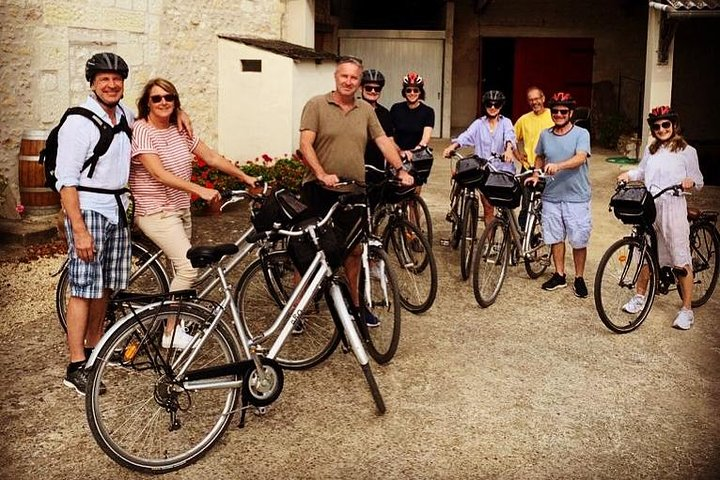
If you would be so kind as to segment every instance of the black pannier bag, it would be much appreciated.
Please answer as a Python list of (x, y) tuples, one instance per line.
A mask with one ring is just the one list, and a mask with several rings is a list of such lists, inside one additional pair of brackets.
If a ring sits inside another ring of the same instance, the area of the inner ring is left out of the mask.
[(455, 179), (461, 186), (474, 188), (475, 187), (479, 187), (484, 181), (488, 173), (486, 166), (487, 161), (475, 155), (460, 159), (456, 165)]
[(415, 192), (415, 186), (403, 186), (391, 181), (385, 184), (382, 190), (382, 200), (387, 203), (393, 204), (398, 203), (413, 196)]
[[(340, 236), (331, 221), (315, 231), (322, 249), (330, 266), (334, 270), (341, 266), (343, 259), (343, 246)], [(317, 251), (309, 232), (301, 236), (289, 238), (287, 247), (287, 251), (293, 263), (300, 273), (306, 272), (315, 256)], [(293, 230), (299, 230), (320, 221), (315, 218), (301, 221), (293, 227)]]
[(486, 180), (479, 186), (482, 193), (494, 207), (516, 208), (520, 205), (521, 197), (521, 187), (519, 182), (512, 173), (492, 171), (488, 173)]
[(611, 198), (610, 202), (610, 206), (613, 210), (615, 216), (625, 224), (652, 224), (656, 217), (656, 210), (654, 200), (652, 194), (648, 192), (644, 185), (626, 185), (615, 193)]
[(426, 147), (419, 150), (413, 151), (412, 166), (410, 173), (414, 178), (417, 186), (427, 183), (433, 163), (433, 156), (432, 149)]
[(286, 229), (301, 218), (302, 214), (306, 212), (307, 208), (292, 192), (286, 189), (281, 189), (271, 193), (265, 200), (260, 208), (253, 212), (251, 221), (257, 233), (272, 230), (278, 223), (280, 228)]

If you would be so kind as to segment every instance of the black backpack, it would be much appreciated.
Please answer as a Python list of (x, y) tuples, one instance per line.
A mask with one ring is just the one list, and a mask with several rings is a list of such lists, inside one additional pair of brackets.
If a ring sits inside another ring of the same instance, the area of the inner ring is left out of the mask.
[(44, 166), (45, 180), (45, 186), (57, 192), (55, 187), (57, 180), (55, 173), (58, 144), (58, 133), (61, 127), (69, 115), (80, 115), (89, 119), (97, 126), (100, 131), (100, 138), (93, 151), (93, 155), (84, 162), (81, 172), (86, 170), (89, 166), (88, 178), (92, 178), (98, 159), (107, 152), (113, 140), (115, 134), (123, 132), (131, 138), (131, 131), (124, 114), (116, 126), (108, 124), (92, 111), (83, 107), (72, 107), (65, 112), (60, 121), (51, 131), (46, 141), (44, 149), (39, 153), (39, 163)]

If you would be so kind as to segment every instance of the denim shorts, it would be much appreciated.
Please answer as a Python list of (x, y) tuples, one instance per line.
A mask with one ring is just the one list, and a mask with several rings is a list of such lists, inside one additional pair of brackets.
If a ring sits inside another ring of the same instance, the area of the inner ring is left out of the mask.
[(75, 250), (73, 234), (69, 219), (65, 219), (65, 226), (69, 248), (69, 276), (72, 296), (84, 298), (102, 298), (104, 289), (118, 290), (127, 287), (130, 270), (131, 246), (129, 229), (110, 222), (107, 218), (97, 212), (83, 209), (82, 213), (85, 224), (94, 241), (95, 251), (94, 261), (88, 263), (79, 259)]
[(558, 202), (560, 203), (542, 201), (542, 225), (544, 241), (548, 245), (564, 242), (567, 239), (573, 249), (581, 249), (587, 247), (592, 227), (590, 202)]

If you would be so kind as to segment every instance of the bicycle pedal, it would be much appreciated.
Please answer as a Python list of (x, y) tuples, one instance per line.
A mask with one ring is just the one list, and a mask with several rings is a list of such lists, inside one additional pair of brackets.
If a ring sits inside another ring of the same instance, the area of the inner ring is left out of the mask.
[(261, 407), (255, 407), (253, 411), (254, 415), (257, 416), (263, 416), (267, 414), (269, 409), (267, 406), (263, 406)]

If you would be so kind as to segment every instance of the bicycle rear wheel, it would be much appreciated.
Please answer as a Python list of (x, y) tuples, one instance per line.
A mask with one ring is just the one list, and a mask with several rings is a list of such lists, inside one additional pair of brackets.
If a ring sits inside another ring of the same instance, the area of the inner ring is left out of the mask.
[[(690, 234), (690, 246), (694, 279), (692, 295), (692, 307), (696, 308), (705, 304), (711, 297), (716, 287), (720, 270), (720, 257), (718, 253), (720, 245), (720, 238), (713, 224), (707, 223), (696, 223), (691, 225)], [(681, 295), (681, 288), (677, 290)]]
[(413, 313), (421, 313), (426, 311), (433, 305), (437, 292), (437, 268), (431, 247), (424, 237), (415, 226), (405, 220), (394, 220), (389, 226), (383, 239), (383, 245), (388, 255), (391, 270), (395, 272), (397, 279), (401, 305), (407, 310)]
[(550, 247), (545, 244), (542, 233), (542, 227), (539, 217), (528, 215), (527, 222), (529, 222), (529, 226), (526, 230), (530, 236), (530, 241), (529, 245), (531, 250), (527, 254), (524, 261), (525, 265), (525, 269), (528, 275), (532, 279), (538, 279), (545, 271), (550, 263)]
[[(154, 294), (165, 293), (169, 291), (169, 285), (168, 276), (161, 264), (157, 259), (150, 261), (152, 255), (151, 250), (141, 244), (133, 242), (131, 248), (131, 267), (127, 292)], [(67, 321), (66, 317), (67, 305), (71, 295), (69, 269), (66, 264), (59, 277), (55, 297), (56, 312), (60, 325), (64, 332), (67, 332)]]
[[(388, 257), (385, 251), (376, 247), (370, 247), (368, 254), (370, 273), (361, 266), (359, 285), (360, 310), (361, 316), (358, 323), (361, 334), (365, 339), (368, 352), (377, 363), (382, 364), (389, 362), (395, 354), (399, 343), (401, 327), (401, 311), (400, 298), (397, 288), (397, 282), (394, 271), (390, 267)], [(373, 315), (378, 320), (378, 325), (370, 328), (364, 318), (369, 314)], [(366, 286), (366, 281), (369, 277), (370, 284)]]
[[(234, 297), (245, 332), (251, 338), (267, 333), (292, 293), (300, 279), (286, 251), (275, 251), (253, 261), (243, 273), (235, 289)], [(319, 364), (331, 355), (339, 341), (339, 335), (323, 295), (319, 292), (314, 300), (307, 308), (275, 359), (285, 369), (307, 369)], [(280, 332), (280, 328), (272, 335), (268, 335), (263, 343), (271, 346)]]
[(462, 224), (460, 242), (460, 258), (461, 276), (462, 280), (467, 280), (471, 273), (473, 254), (477, 242), (478, 212), (478, 205), (477, 200), (470, 198), (466, 204), (462, 218)]
[[(654, 301), (656, 287), (657, 267), (650, 254), (647, 250), (643, 251), (643, 244), (637, 239), (628, 237), (619, 240), (609, 247), (599, 262), (594, 284), (595, 306), (602, 322), (612, 331), (618, 333), (628, 333), (639, 327), (647, 317)], [(629, 313), (622, 308), (633, 297), (642, 268), (647, 268), (648, 282), (645, 305), (638, 313)]]
[[(105, 453), (118, 464), (133, 470), (150, 473), (162, 473), (179, 469), (196, 461), (216, 443), (228, 427), (237, 405), (239, 389), (232, 388), (187, 390), (174, 377), (174, 361), (179, 354), (179, 350), (161, 348), (161, 339), (166, 319), (179, 318), (190, 333), (195, 334), (204, 324), (208, 310), (183, 305), (182, 310), (168, 306), (144, 312), (129, 320), (111, 335), (99, 350), (97, 360), (89, 375), (86, 399), (86, 414), (92, 435)], [(228, 328), (221, 321), (210, 334), (195, 357), (190, 369), (209, 367), (240, 361), (239, 346)], [(120, 365), (110, 363), (111, 354), (116, 350), (122, 352), (122, 361)], [(232, 374), (221, 378), (227, 381), (237, 381), (237, 375)]]
[(494, 219), (484, 231), (478, 243), (473, 266), (473, 290), (477, 303), (485, 309), (495, 302), (500, 291), (506, 274), (510, 247), (510, 240), (507, 226), (502, 220)]

